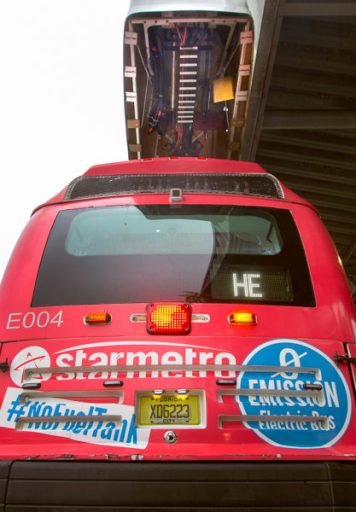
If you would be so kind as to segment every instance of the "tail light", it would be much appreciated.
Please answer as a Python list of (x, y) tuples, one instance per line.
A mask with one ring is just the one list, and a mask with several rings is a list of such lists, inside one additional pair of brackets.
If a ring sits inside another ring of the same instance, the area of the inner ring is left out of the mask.
[(233, 325), (254, 325), (258, 322), (257, 321), (255, 314), (251, 312), (245, 311), (235, 311), (231, 313), (230, 314), (228, 318), (229, 323)]
[(111, 321), (111, 316), (109, 313), (105, 312), (92, 312), (87, 314), (84, 318), (84, 323), (89, 325), (106, 324), (110, 323)]
[(149, 304), (147, 307), (147, 331), (151, 334), (169, 334), (173, 335), (184, 334), (188, 334), (191, 329), (191, 306), (188, 304)]

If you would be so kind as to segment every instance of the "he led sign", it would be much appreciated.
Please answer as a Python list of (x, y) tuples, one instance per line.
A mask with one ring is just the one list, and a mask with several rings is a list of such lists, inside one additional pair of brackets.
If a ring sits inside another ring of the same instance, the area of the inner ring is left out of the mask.
[(233, 292), (235, 297), (259, 298), (263, 298), (263, 294), (259, 291), (261, 287), (261, 282), (260, 284), (261, 277), (261, 273), (243, 273), (241, 274), (235, 273), (232, 274), (233, 280)]

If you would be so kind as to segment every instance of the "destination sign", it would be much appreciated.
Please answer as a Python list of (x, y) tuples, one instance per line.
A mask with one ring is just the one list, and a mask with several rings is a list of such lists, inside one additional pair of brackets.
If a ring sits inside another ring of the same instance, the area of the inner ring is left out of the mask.
[(253, 302), (293, 302), (293, 297), (292, 288), (288, 271), (283, 268), (268, 267), (259, 269), (233, 266), (235, 267), (224, 268), (218, 272), (212, 282), (212, 294), (214, 298), (219, 299), (223, 298), (230, 299), (236, 299), (236, 301)]

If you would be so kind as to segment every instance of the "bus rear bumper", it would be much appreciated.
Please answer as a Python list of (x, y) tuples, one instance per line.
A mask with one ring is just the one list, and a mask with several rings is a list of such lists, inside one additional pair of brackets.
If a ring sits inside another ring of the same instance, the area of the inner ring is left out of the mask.
[(94, 512), (123, 511), (137, 512), (150, 511), (172, 511), (221, 512), (241, 510), (246, 512), (286, 510), (290, 512), (313, 511), (336, 511), (356, 510), (356, 462), (157, 462), (31, 461), (0, 461), (0, 512), (24, 511), (29, 512), (67, 512), (90, 511)]

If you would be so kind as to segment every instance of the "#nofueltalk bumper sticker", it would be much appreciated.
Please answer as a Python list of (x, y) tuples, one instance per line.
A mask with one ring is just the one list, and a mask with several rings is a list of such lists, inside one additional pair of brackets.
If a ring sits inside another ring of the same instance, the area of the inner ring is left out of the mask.
[(150, 429), (140, 429), (135, 426), (135, 420), (134, 407), (128, 405), (108, 403), (93, 404), (71, 400), (51, 398), (23, 398), (23, 391), (15, 388), (8, 388), (0, 412), (0, 426), (7, 428), (67, 438), (74, 440), (93, 444), (142, 449), (146, 448), (150, 433)]
[[(245, 426), (252, 429), (262, 439), (272, 445), (283, 447), (306, 449), (329, 447), (336, 443), (346, 430), (350, 420), (351, 408), (349, 389), (343, 376), (332, 360), (319, 350), (307, 343), (286, 339), (278, 339), (263, 344), (250, 353), (243, 362), (244, 365), (286, 366), (286, 371), (277, 373), (267, 372), (241, 372), (237, 380), (237, 389), (282, 390), (286, 391), (286, 396), (273, 396), (273, 393), (259, 396), (239, 396), (237, 400), (242, 414), (263, 416), (262, 420), (245, 422)], [(321, 392), (310, 396), (287, 396), (288, 392), (308, 390), (307, 384), (321, 384)], [(314, 374), (303, 373), (302, 368), (314, 368), (319, 370)], [(288, 367), (301, 368), (300, 372), (288, 372)], [(326, 421), (318, 421), (318, 417), (327, 418)], [(316, 418), (313, 422), (308, 421), (309, 417)]]

